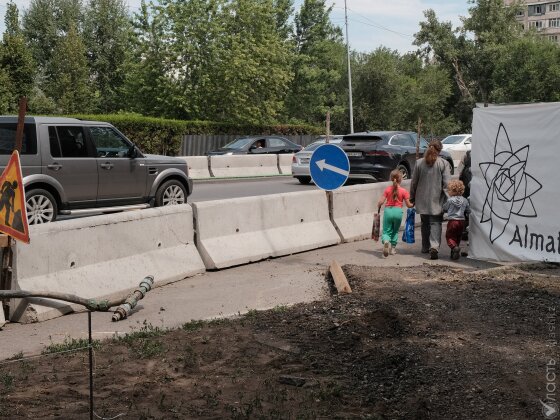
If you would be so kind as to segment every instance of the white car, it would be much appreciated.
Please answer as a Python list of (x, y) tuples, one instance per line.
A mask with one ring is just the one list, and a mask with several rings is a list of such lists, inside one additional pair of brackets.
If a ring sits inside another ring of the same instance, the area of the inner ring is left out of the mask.
[(454, 135), (451, 135), (442, 140), (443, 149), (451, 154), (454, 164), (455, 168), (457, 168), (462, 158), (467, 151), (471, 150), (472, 134), (458, 134)]
[[(298, 179), (301, 184), (307, 184), (311, 182), (310, 169), (310, 160), (313, 153), (319, 146), (326, 143), (326, 139), (322, 138), (310, 144), (301, 151), (294, 154), (292, 161), (292, 176), (297, 179)], [(343, 136), (336, 135), (329, 138), (329, 143), (336, 144), (341, 142)]]

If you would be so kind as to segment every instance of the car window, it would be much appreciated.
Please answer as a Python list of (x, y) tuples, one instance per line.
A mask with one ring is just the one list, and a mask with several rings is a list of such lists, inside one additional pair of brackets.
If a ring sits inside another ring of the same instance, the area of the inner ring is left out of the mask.
[(269, 138), (268, 141), (268, 147), (286, 147), (287, 145), (287, 144), (283, 139), (277, 138)]
[(445, 138), (442, 142), (442, 144), (458, 144), (462, 142), (465, 138), (465, 136), (461, 135), (453, 135)]
[(223, 148), (228, 149), (240, 149), (244, 147), (253, 140), (249, 138), (241, 138), (233, 141), (223, 146)]
[(83, 128), (78, 126), (54, 126), (49, 128), (49, 140), (51, 148), (51, 156), (56, 157), (89, 157), (85, 141), (85, 138)]
[(343, 141), (346, 142), (377, 142), (383, 140), (383, 138), (377, 135), (347, 135), (343, 137)]
[[(16, 123), (2, 123), (0, 126), (0, 155), (10, 155), (15, 148), (17, 125)], [(24, 124), (24, 132), (22, 142), (22, 148), (20, 154), (25, 155), (37, 154), (37, 141), (35, 124)]]
[(408, 135), (404, 135), (400, 134), (402, 135), (395, 135), (391, 138), (390, 143), (391, 145), (402, 146), (411, 146), (413, 145), (409, 136)]
[(412, 147), (416, 147), (416, 137), (409, 134), (410, 135), (405, 135), (406, 139), (406, 146)]
[(89, 129), (94, 146), (96, 149), (96, 153), (98, 157), (111, 158), (125, 157), (128, 155), (131, 145), (116, 132), (116, 131), (109, 127), (90, 127)]
[(260, 139), (256, 141), (251, 145), (250, 149), (258, 148), (262, 148), (266, 147), (266, 143), (265, 139)]

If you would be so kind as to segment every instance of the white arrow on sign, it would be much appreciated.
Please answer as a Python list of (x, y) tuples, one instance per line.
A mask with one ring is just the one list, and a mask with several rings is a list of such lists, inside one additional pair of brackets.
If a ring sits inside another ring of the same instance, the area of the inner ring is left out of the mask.
[(344, 176), (348, 176), (349, 172), (345, 170), (335, 166), (328, 164), (327, 164), (325, 159), (316, 162), (317, 165), (322, 172), (325, 169), (339, 174)]

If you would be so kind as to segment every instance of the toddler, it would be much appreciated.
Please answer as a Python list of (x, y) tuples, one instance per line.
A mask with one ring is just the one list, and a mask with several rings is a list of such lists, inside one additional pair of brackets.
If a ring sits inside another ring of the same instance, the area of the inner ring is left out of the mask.
[(448, 191), (449, 197), (443, 207), (443, 211), (447, 212), (448, 220), (446, 234), (447, 245), (451, 248), (451, 259), (456, 260), (460, 258), (460, 243), (466, 221), (470, 212), (470, 208), (468, 200), (463, 195), (465, 187), (462, 181), (458, 180), (453, 180), (448, 183)]

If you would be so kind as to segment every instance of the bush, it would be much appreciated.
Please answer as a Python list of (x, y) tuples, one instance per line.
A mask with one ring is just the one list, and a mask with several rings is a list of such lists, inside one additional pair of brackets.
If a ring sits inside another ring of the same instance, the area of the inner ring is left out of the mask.
[(139, 146), (142, 151), (148, 153), (168, 155), (179, 155), (183, 135), (210, 134), (218, 135), (220, 134), (247, 135), (251, 134), (260, 135), (276, 134), (281, 135), (315, 134), (322, 134), (322, 129), (314, 126), (298, 125), (242, 125), (204, 121), (192, 121), (176, 120), (142, 116), (137, 114), (81, 114), (68, 116), (85, 120), (104, 121), (113, 125), (132, 141)]

